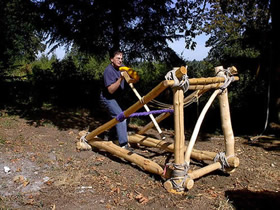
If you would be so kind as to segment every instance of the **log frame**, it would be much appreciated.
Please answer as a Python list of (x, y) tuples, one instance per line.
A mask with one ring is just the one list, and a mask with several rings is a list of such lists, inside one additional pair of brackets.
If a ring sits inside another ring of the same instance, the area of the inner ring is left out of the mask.
[[(234, 137), (232, 128), (230, 115), (227, 89), (223, 90), (215, 90), (205, 107), (205, 113), (202, 112), (200, 117), (195, 128), (188, 147), (185, 146), (184, 123), (184, 102), (190, 100), (190, 96), (184, 99), (183, 89), (180, 87), (173, 87), (173, 96), (174, 118), (175, 135), (174, 144), (135, 134), (136, 135), (129, 136), (129, 143), (139, 143), (143, 145), (155, 147), (169, 151), (174, 153), (174, 164), (183, 166), (186, 162), (189, 167), (190, 157), (199, 160), (214, 160), (217, 154), (216, 152), (203, 151), (197, 150), (193, 148), (198, 131), (203, 118), (209, 107), (217, 95), (220, 103), (220, 108), (222, 128), (224, 135), (225, 148), (227, 160), (232, 171), (239, 165), (239, 160), (234, 153)], [(116, 145), (111, 142), (104, 141), (96, 136), (118, 124), (116, 117), (96, 129), (87, 135), (85, 138), (91, 146), (106, 150), (112, 154), (134, 163), (146, 171), (162, 176), (164, 178), (174, 177), (173, 173), (169, 172), (165, 175), (163, 168), (156, 163), (141, 156), (131, 152)], [(219, 71), (224, 68), (221, 66), (215, 68), (218, 77), (202, 78), (189, 79), (189, 89), (199, 91), (193, 92), (201, 95), (210, 89), (219, 89), (224, 83), (225, 79), (223, 71)], [(174, 85), (174, 81), (164, 80), (146, 95), (140, 99), (141, 96), (135, 92), (132, 82), (128, 78), (126, 73), (125, 78), (138, 98), (140, 100), (124, 111), (124, 116), (127, 117), (141, 108), (146, 106), (147, 103), (157, 96), (168, 87)], [(186, 189), (192, 189), (194, 182), (193, 180), (201, 177), (215, 170), (220, 169), (224, 166), (219, 162), (215, 162), (200, 169), (187, 173), (187, 177), (183, 187)], [(187, 73), (187, 69), (184, 67), (179, 67), (176, 72), (176, 76), (180, 78)], [(164, 113), (155, 119), (151, 120), (156, 124), (170, 115), (170, 113)], [(171, 181), (167, 180), (164, 184), (164, 187), (169, 191), (175, 188), (174, 187)], [(152, 127), (148, 124), (141, 130), (137, 133), (143, 134), (148, 129)], [(240, 79), (238, 77), (234, 77), (235, 81)], [(180, 183), (181, 179), (176, 181)]]

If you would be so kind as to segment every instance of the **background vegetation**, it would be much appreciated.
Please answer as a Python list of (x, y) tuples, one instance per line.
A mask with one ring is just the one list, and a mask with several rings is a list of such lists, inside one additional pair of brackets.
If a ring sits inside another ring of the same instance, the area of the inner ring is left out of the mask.
[[(231, 111), (234, 130), (236, 134), (259, 134), (264, 131), (268, 133), (274, 132), (267, 125), (272, 122), (279, 124), (279, 89), (280, 55), (278, 51), (279, 47), (279, 33), (276, 27), (279, 23), (279, 16), (276, 11), (279, 6), (279, 1), (273, 0), (232, 0), (228, 1), (220, 0), (179, 0), (175, 1), (163, 0), (104, 1), (82, 0), (61, 1), (53, 0), (2, 0), (0, 4), (0, 84), (1, 96), (0, 109), (26, 117), (32, 113), (39, 117), (41, 112), (45, 110), (54, 111), (79, 110), (88, 109), (92, 116), (100, 115), (100, 107), (98, 102), (99, 92), (102, 82), (102, 73), (108, 62), (108, 51), (115, 48), (119, 48), (125, 52), (125, 64), (137, 70), (141, 78), (140, 82), (135, 86), (143, 96), (164, 79), (164, 75), (175, 66), (188, 65), (189, 77), (204, 77), (213, 76), (213, 70), (215, 66), (221, 65), (225, 67), (236, 66), (239, 72), (240, 81), (229, 86)], [(207, 58), (202, 61), (186, 61), (178, 55), (168, 46), (167, 42), (184, 37), (187, 49), (195, 49), (196, 45), (193, 38), (202, 33), (207, 33), (210, 37), (206, 45), (211, 48)], [(185, 129), (192, 129), (199, 113), (209, 96), (206, 94), (197, 102), (185, 109)], [(202, 129), (208, 132), (219, 132), (219, 109), (215, 103), (207, 115)], [(38, 58), (38, 53), (44, 51), (50, 44), (54, 48), (49, 52), (62, 45), (67, 45), (67, 54), (61, 61), (54, 56), (42, 55)], [(130, 90), (124, 97), (126, 108), (135, 102), (136, 98)], [(172, 94), (169, 90), (160, 96), (159, 100), (172, 103)], [(173, 121), (162, 122), (167, 128), (171, 128)]]

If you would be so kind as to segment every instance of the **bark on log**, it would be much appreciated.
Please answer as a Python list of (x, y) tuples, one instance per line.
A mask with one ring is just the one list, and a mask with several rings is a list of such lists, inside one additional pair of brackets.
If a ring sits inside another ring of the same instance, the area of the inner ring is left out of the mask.
[[(205, 78), (190, 78), (189, 81), (189, 85), (205, 85), (215, 83), (222, 83), (226, 80), (225, 79), (224, 77), (209, 77)], [(234, 81), (238, 81), (239, 79), (239, 77), (238, 76), (234, 76)]]
[(197, 170), (193, 171), (189, 173), (188, 174), (190, 178), (194, 180), (195, 179), (197, 179), (209, 173), (211, 173), (211, 172), (221, 168), (222, 165), (218, 162), (211, 164)]
[[(228, 97), (228, 92), (226, 88), (218, 97), (220, 106), (221, 122), (223, 132), (224, 136), (225, 146), (226, 156), (234, 156), (234, 138), (233, 131), (231, 123), (231, 119), (229, 106)], [(215, 72), (222, 76), (225, 74), (221, 71), (220, 70), (224, 68), (221, 66), (215, 68)]]
[[(173, 192), (174, 188), (173, 190), (173, 185), (171, 181), (170, 180), (166, 180), (168, 181), (164, 182), (164, 188), (169, 192)], [(187, 178), (185, 182), (184, 187), (189, 190), (193, 187), (194, 183), (194, 180), (190, 178)]]
[[(172, 143), (161, 140), (156, 139), (137, 134), (133, 134), (135, 135), (129, 135), (128, 138), (129, 142), (132, 143), (139, 144), (144, 146), (156, 148), (170, 152), (174, 152), (174, 144)], [(191, 153), (191, 158), (197, 160), (201, 161), (208, 160), (213, 161), (217, 154), (216, 152), (206, 151), (195, 149), (193, 149)], [(227, 160), (231, 168), (232, 167), (238, 167), (239, 165), (239, 159), (236, 157), (231, 157), (227, 159)], [(184, 147), (184, 151), (186, 151), (187, 147), (185, 145)]]
[(173, 100), (174, 114), (175, 140), (174, 138), (175, 144), (174, 142), (175, 146), (174, 154), (175, 160), (174, 159), (175, 164), (179, 164), (179, 165), (184, 163), (184, 148), (185, 144), (184, 127), (184, 102), (183, 104), (184, 95), (183, 90), (180, 88), (175, 88), (173, 89), (174, 95)]
[(124, 159), (135, 164), (140, 167), (144, 170), (157, 175), (163, 176), (163, 168), (156, 163), (139, 155), (122, 148), (109, 141), (104, 141), (100, 138), (96, 138), (94, 141), (90, 141), (89, 144), (93, 147), (95, 147), (99, 149), (102, 149), (116, 156)]

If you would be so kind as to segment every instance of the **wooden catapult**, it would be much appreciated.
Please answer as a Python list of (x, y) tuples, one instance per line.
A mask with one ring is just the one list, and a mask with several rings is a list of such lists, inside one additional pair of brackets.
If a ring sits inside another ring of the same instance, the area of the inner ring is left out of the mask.
[[(144, 106), (155, 98), (167, 88), (172, 86), (173, 94), (173, 106), (169, 107), (174, 110), (174, 124), (175, 138), (173, 143), (144, 136), (145, 132), (159, 122), (171, 115), (170, 111), (161, 114), (140, 130), (136, 134), (128, 135), (129, 143), (139, 144), (148, 147), (156, 148), (174, 153), (174, 162), (167, 164), (170, 166), (161, 166), (155, 162), (142, 156), (122, 148), (110, 141), (106, 141), (96, 136), (116, 125), (119, 121), (115, 118), (100, 126), (91, 132), (81, 137), (86, 143), (93, 147), (104, 150), (118, 157), (122, 158), (135, 164), (144, 170), (160, 176), (165, 180), (164, 185), (165, 189), (170, 192), (183, 192), (192, 188), (194, 184), (194, 180), (214, 171), (220, 169), (227, 173), (233, 172), (239, 165), (239, 159), (235, 156), (234, 149), (234, 136), (231, 123), (227, 86), (233, 81), (240, 80), (236, 75), (237, 71), (235, 67), (230, 67), (225, 69), (221, 66), (215, 68), (216, 77), (198, 78), (187, 78), (187, 67), (173, 68), (167, 79), (161, 82), (145, 96), (141, 97), (133, 87), (133, 83), (127, 74), (123, 74), (126, 80), (137, 95), (138, 101), (123, 112), (124, 117), (128, 117)], [(198, 150), (193, 148), (205, 115), (217, 95), (220, 105), (221, 123), (224, 136), (225, 148), (225, 152), (218, 153), (214, 152)], [(198, 97), (211, 89), (215, 89), (202, 111), (197, 121), (188, 145), (185, 144), (184, 125), (184, 104), (190, 102), (194, 97)], [(191, 158), (200, 161), (210, 161), (214, 162), (194, 171), (189, 171)], [(184, 98), (184, 93), (187, 90), (194, 90), (191, 94)]]

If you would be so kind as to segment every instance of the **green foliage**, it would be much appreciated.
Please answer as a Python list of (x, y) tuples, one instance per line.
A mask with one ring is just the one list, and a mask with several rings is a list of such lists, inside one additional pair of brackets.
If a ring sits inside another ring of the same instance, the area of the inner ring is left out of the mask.
[(28, 62), (34, 60), (36, 56), (38, 50), (43, 50), (39, 34), (40, 26), (37, 21), (39, 18), (38, 13), (36, 13), (36, 9), (31, 1), (17, 0), (2, 0), (0, 3), (0, 40), (1, 38), (0, 47), (0, 74), (2, 74), (6, 71), (17, 68), (17, 63), (24, 61)]
[(253, 1), (238, 0), (228, 1), (216, 0), (214, 1), (209, 1), (209, 7), (205, 9), (201, 19), (205, 20), (202, 30), (211, 36), (210, 37), (206, 44), (212, 47), (209, 54), (209, 59), (212, 63), (216, 63), (220, 62), (224, 65), (230, 65), (233, 63), (243, 67), (240, 70), (246, 69), (242, 62), (255, 62), (260, 59), (267, 60), (267, 55), (269, 55), (269, 50), (271, 42), (270, 34), (272, 29), (270, 1), (253, 0)]
[(72, 57), (73, 61), (78, 68), (81, 74), (82, 74), (97, 80), (101, 79), (103, 75), (103, 72), (106, 67), (109, 63), (109, 55), (107, 55), (103, 58), (101, 59), (96, 56), (90, 56), (78, 51), (77, 48), (74, 47), (69, 54), (67, 54), (66, 58)]
[[(168, 61), (170, 53), (176, 56), (173, 50), (169, 48), (167, 41), (184, 37), (183, 32), (187, 30), (184, 26), (186, 26), (186, 22), (185, 18), (189, 19), (189, 17), (182, 18), (178, 15), (182, 13), (180, 5), (175, 4), (170, 0), (156, 0), (144, 1), (140, 0), (126, 1), (122, 0), (118, 1), (113, 0), (101, 1), (87, 1), (83, 0), (71, 1), (44, 0), (35, 2), (41, 13), (42, 21), (45, 30), (50, 36), (50, 44), (58, 43), (58, 44), (75, 44), (81, 52), (103, 58), (111, 48), (119, 48), (124, 51), (129, 61), (146, 61), (163, 60)], [(190, 15), (189, 7), (183, 7)], [(191, 29), (188, 34), (193, 35)]]
[(54, 55), (49, 59), (47, 55), (43, 54), (41, 57), (33, 62), (32, 63), (32, 67), (35, 68), (41, 69), (44, 70), (50, 70), (52, 68), (52, 64), (57, 61), (57, 59), (55, 55)]
[(214, 75), (214, 66), (209, 63), (205, 61), (199, 61), (193, 60), (195, 61), (191, 61), (187, 62), (187, 64), (188, 74), (189, 78), (196, 78), (205, 77), (209, 77)]

